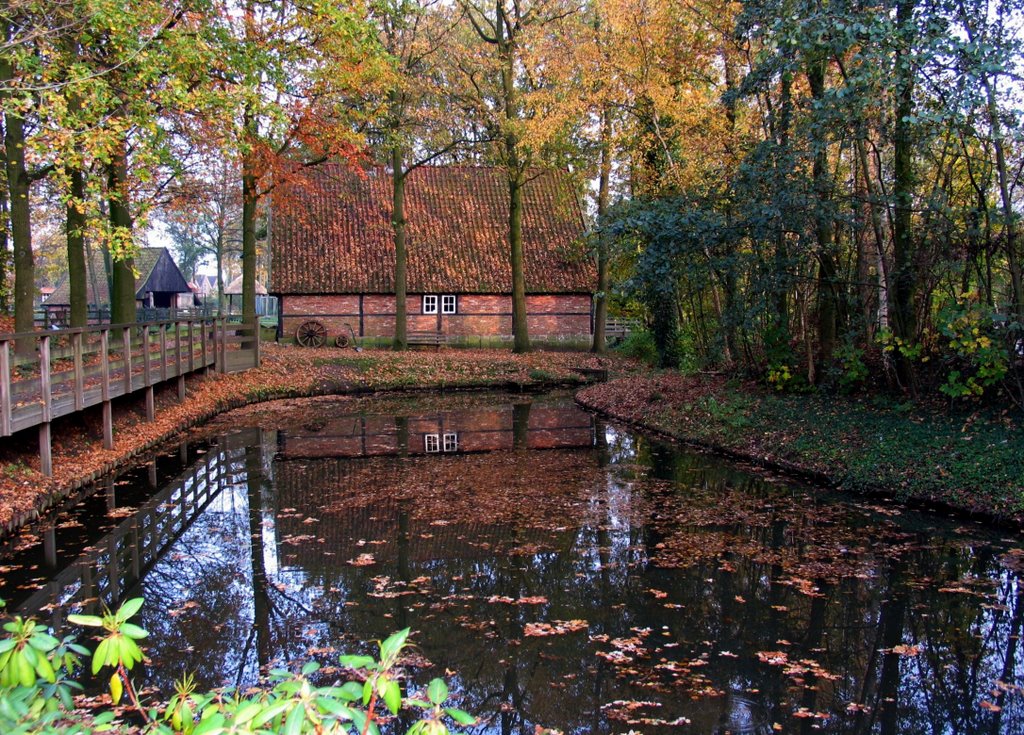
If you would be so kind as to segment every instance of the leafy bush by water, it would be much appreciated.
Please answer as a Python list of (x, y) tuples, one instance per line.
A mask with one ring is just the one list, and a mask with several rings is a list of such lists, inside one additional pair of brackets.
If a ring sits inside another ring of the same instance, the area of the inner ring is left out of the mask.
[(407, 730), (405, 735), (448, 735), (448, 721), (465, 726), (474, 724), (475, 718), (460, 709), (445, 706), (449, 688), (441, 678), (430, 681), (424, 696), (403, 696), (398, 671), (399, 656), (408, 643), (409, 628), (399, 631), (380, 643), (378, 657), (341, 655), (338, 663), (356, 673), (356, 679), (339, 686), (316, 686), (310, 678), (320, 665), (308, 662), (298, 674), (282, 669), (271, 670), (268, 686), (256, 695), (245, 696), (231, 689), (198, 693), (190, 676), (177, 683), (175, 694), (166, 702), (143, 703), (130, 677), (131, 668), (144, 658), (137, 642), (149, 634), (128, 620), (142, 607), (143, 599), (135, 598), (103, 616), (70, 615), (69, 622), (104, 631), (90, 663), (93, 674), (111, 669), (108, 685), (112, 703), (117, 704), (127, 692), (129, 711), (142, 720), (141, 727), (122, 726), (111, 709), (99, 711), (76, 709), (71, 696), (83, 688), (72, 676), (90, 652), (70, 636), (59, 641), (33, 620), (16, 617), (3, 626), (6, 633), (0, 640), (0, 732), (9, 735), (89, 735), (126, 729), (161, 735), (301, 735), (305, 733), (377, 735), (384, 710), (395, 716), (403, 707), (421, 709), (424, 715)]
[(643, 330), (638, 330), (630, 333), (616, 349), (620, 353), (625, 356), (641, 360), (646, 363), (652, 365), (657, 364), (658, 354), (654, 339), (650, 332)]

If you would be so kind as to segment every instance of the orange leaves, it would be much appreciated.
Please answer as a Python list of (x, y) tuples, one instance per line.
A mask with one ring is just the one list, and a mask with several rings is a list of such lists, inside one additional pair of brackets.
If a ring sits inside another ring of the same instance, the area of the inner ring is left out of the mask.
[(891, 652), (897, 655), (905, 657), (916, 657), (920, 652), (920, 647), (913, 645), (897, 645), (892, 648)]
[(562, 621), (556, 620), (551, 623), (527, 623), (524, 627), (524, 636), (531, 637), (543, 637), (561, 635), (587, 630), (589, 626), (586, 620), (573, 619), (575, 620)]

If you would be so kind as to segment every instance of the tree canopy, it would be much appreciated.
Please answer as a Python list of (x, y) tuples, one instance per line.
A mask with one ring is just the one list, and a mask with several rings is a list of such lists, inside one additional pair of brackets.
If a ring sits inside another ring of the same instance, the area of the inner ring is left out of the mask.
[[(13, 298), (18, 328), (29, 327), (34, 275), (31, 200), (65, 207), (68, 270), (79, 282), (83, 249), (95, 247), (106, 253), (113, 282), (129, 273), (138, 233), (155, 213), (175, 226), (179, 241), (198, 247), (196, 213), (226, 208), (224, 171), (233, 179), (238, 211), (219, 230), (238, 232), (246, 314), (253, 314), (260, 208), (305, 169), (326, 160), (383, 164), (393, 171), (396, 251), (405, 253), (401, 182), (410, 168), (440, 161), (486, 163), (504, 168), (509, 184), (508, 252), (512, 266), (515, 349), (529, 349), (522, 275), (521, 189), (538, 166), (568, 167), (595, 220), (597, 349), (604, 349), (602, 324), (608, 310), (642, 319), (653, 333), (663, 363), (760, 374), (778, 387), (841, 386), (872, 370), (909, 394), (929, 385), (956, 397), (974, 396), (1016, 380), (1018, 401), (1024, 294), (1020, 217), (1024, 144), (1021, 134), (1021, 17), (1012, 0), (894, 0), (872, 5), (814, 0), (750, 0), (744, 2), (653, 0), (314, 3), (199, 0), (165, 2), (23, 0), (5, 5), (0, 53), (0, 102), (4, 117), (3, 233), (15, 275)], [(402, 257), (394, 275), (404, 305)]]

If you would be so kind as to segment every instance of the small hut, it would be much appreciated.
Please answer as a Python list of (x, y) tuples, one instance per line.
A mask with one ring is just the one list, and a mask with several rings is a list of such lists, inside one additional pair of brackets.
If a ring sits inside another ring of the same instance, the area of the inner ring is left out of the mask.
[[(135, 284), (136, 307), (161, 309), (184, 308), (194, 306), (194, 295), (183, 275), (167, 249), (162, 247), (148, 247), (140, 249), (133, 262), (137, 273)], [(109, 284), (101, 253), (90, 252), (86, 260), (86, 281), (87, 301), (91, 319), (95, 319), (104, 310), (110, 310)], [(43, 304), (52, 317), (57, 317), (59, 313), (66, 313), (70, 308), (70, 281), (65, 277), (55, 288), (53, 293)]]
[[(230, 282), (224, 289), (224, 293), (228, 300), (228, 307), (229, 313), (238, 313), (242, 311), (242, 275), (239, 275)], [(265, 286), (257, 281), (256, 284), (256, 297), (267, 296), (268, 292)], [(262, 311), (258, 309), (258, 313)]]

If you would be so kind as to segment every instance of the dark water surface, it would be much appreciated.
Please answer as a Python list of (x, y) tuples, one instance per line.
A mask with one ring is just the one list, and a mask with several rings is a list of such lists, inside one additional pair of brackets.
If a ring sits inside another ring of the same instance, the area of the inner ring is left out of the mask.
[(173, 680), (193, 670), (202, 686), (253, 685), (263, 669), (316, 658), (330, 667), (339, 652), (361, 652), (366, 642), (411, 625), (416, 648), (407, 666), (414, 685), (446, 675), (463, 708), (485, 719), (476, 732), (532, 734), (537, 724), (571, 733), (773, 733), (1024, 733), (1021, 681), (1024, 552), (1020, 538), (888, 506), (829, 496), (597, 420), (564, 397), (477, 396), (393, 400), (322, 399), (274, 403), (230, 414), (174, 451), (102, 484), (88, 501), (24, 534), (1, 557), (0, 597), (59, 624), (68, 606), (86, 609), (140, 595), (146, 598), (140, 622), (150, 633), (145, 682), (169, 693)]

